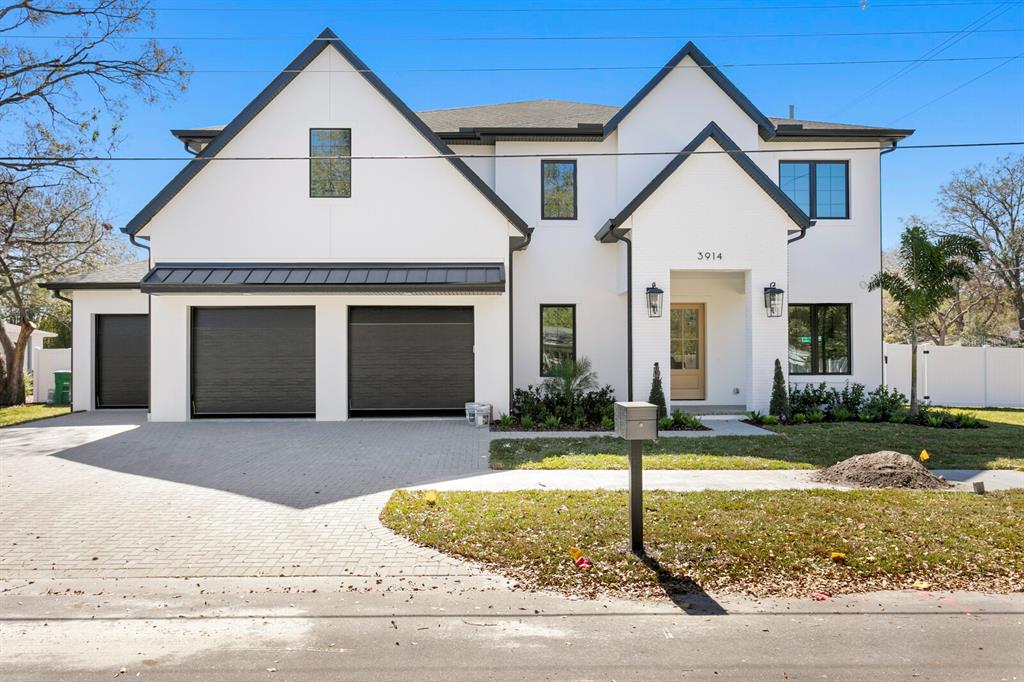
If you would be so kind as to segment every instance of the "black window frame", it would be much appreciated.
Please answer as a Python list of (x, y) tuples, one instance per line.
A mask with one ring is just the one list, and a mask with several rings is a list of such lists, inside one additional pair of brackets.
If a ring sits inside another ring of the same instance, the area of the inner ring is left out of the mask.
[[(815, 220), (851, 220), (850, 183), (850, 161), (842, 159), (818, 159), (814, 160), (794, 159), (780, 159), (779, 164), (779, 186), (781, 190), (782, 168), (783, 164), (807, 164), (809, 168), (809, 209), (808, 218)], [(819, 164), (843, 165), (845, 172), (845, 204), (844, 215), (840, 217), (832, 216), (817, 216), (817, 205), (816, 166)]]
[[(348, 194), (328, 195), (314, 195), (312, 178), (313, 176), (313, 160), (327, 158), (325, 157), (314, 157), (312, 153), (313, 147), (313, 135), (315, 131), (345, 130), (349, 133), (350, 157), (352, 150), (352, 128), (348, 127), (318, 127), (309, 129), (309, 154), (308, 167), (309, 173), (307, 182), (309, 198), (326, 199), (351, 198), (352, 194), (353, 178), (354, 174), (352, 160), (348, 157), (349, 169), (349, 173)], [(343, 161), (347, 159), (335, 159)]]
[(849, 376), (853, 374), (852, 333), (852, 304), (848, 303), (790, 303), (787, 308), (787, 355), (789, 346), (788, 335), (789, 309), (796, 307), (807, 307), (811, 310), (809, 315), (811, 328), (811, 362), (812, 370), (819, 369), (820, 350), (819, 346), (820, 342), (818, 330), (818, 322), (819, 316), (817, 312), (818, 308), (837, 307), (846, 308), (847, 322), (846, 344), (848, 363), (848, 370), (843, 372), (828, 372), (824, 371), (796, 372), (789, 368), (789, 376)]
[[(576, 159), (541, 159), (540, 172), (540, 186), (541, 220), (578, 220), (578, 193), (579, 189), (578, 180), (578, 164)], [(558, 216), (549, 216), (545, 211), (545, 189), (544, 180), (545, 176), (544, 169), (546, 164), (572, 164), (572, 182), (573, 202), (572, 217)]]
[(544, 312), (545, 308), (571, 308), (572, 312), (572, 355), (574, 363), (578, 357), (577, 322), (577, 307), (575, 303), (546, 303), (539, 306), (539, 375), (542, 379), (554, 376), (550, 374), (545, 374), (544, 361)]

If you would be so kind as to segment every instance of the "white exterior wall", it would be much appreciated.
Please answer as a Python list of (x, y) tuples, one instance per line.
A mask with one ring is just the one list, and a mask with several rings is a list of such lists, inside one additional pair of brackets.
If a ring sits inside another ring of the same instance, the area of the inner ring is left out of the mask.
[(95, 315), (100, 314), (145, 314), (149, 312), (149, 297), (136, 290), (77, 290), (72, 292), (73, 304), (72, 329), (73, 338), (72, 357), (72, 411), (85, 411), (95, 409), (95, 381), (94, 377), (95, 361)]
[[(848, 381), (862, 383), (870, 390), (882, 383), (882, 334), (881, 291), (868, 292), (866, 283), (881, 267), (879, 147), (877, 143), (841, 143), (804, 142), (800, 143), (762, 143), (762, 149), (785, 148), (784, 152), (751, 155), (773, 181), (778, 182), (780, 160), (849, 161), (849, 219), (819, 219), (803, 239), (790, 245), (790, 264), (788, 286), (779, 284), (786, 290), (786, 304), (813, 303), (849, 303), (851, 307), (851, 331), (852, 373), (848, 375), (802, 375), (793, 377), (794, 383), (827, 383), (840, 386)], [(863, 151), (816, 152), (798, 150), (819, 148), (824, 146), (863, 147)]]
[(152, 364), (152, 403), (149, 417), (154, 421), (187, 421), (190, 417), (190, 308), (206, 306), (314, 306), (316, 310), (315, 354), (317, 419), (326, 421), (347, 420), (348, 306), (409, 305), (470, 306), (474, 307), (474, 370), (475, 400), (492, 404), (497, 412), (508, 412), (508, 344), (506, 296), (427, 296), (243, 295), (164, 295), (152, 297), (152, 320), (151, 337), (152, 357), (160, 360)]
[[(713, 271), (742, 273), (744, 279), (746, 356), (724, 359), (745, 367), (745, 383), (740, 387), (748, 409), (765, 410), (769, 401), (774, 359), (786, 358), (787, 338), (786, 318), (767, 318), (764, 308), (762, 289), (772, 281), (787, 281), (787, 231), (793, 226), (790, 217), (726, 154), (709, 154), (690, 157), (634, 214), (628, 223), (633, 241), (634, 397), (645, 397), (649, 391), (654, 361), (659, 363), (665, 378), (669, 367), (669, 314), (656, 318), (648, 318), (643, 290), (654, 282), (667, 291), (673, 271)], [(722, 252), (722, 260), (699, 260), (698, 252)], [(720, 148), (709, 140), (699, 149), (708, 150)], [(709, 330), (717, 323), (709, 314), (705, 324)], [(708, 344), (709, 357), (723, 352)], [(714, 379), (708, 374), (709, 392)]]
[(626, 374), (625, 297), (619, 293), (615, 277), (617, 250), (594, 240), (595, 230), (615, 212), (615, 156), (581, 156), (577, 154), (615, 150), (614, 139), (599, 143), (497, 143), (497, 154), (543, 154), (552, 159), (577, 160), (577, 220), (541, 220), (541, 158), (497, 158), (496, 189), (515, 211), (536, 228), (529, 249), (515, 254), (514, 288), (515, 328), (514, 361), (516, 386), (540, 383), (540, 304), (574, 304), (576, 308), (576, 343), (578, 356), (590, 358), (601, 384), (612, 384), (618, 397), (626, 399)]

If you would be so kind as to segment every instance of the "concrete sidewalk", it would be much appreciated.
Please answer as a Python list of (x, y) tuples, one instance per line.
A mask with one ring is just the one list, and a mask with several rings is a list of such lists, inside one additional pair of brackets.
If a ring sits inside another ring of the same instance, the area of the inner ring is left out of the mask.
[[(453, 490), (494, 492), (535, 489), (540, 490), (628, 489), (628, 470), (513, 470), (496, 472), (409, 487), (415, 490)], [(644, 488), (650, 490), (690, 491), (711, 490), (770, 490), (823, 488), (839, 490), (843, 487), (812, 481), (813, 470), (644, 470)], [(1024, 472), (1001, 470), (933, 470), (937, 474), (956, 484), (955, 490), (970, 490), (974, 481), (984, 481), (987, 491), (1024, 488)]]

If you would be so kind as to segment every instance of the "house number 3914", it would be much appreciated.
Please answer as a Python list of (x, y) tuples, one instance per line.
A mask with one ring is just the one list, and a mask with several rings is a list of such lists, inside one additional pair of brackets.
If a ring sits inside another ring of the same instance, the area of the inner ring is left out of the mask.
[(704, 251), (706, 252), (697, 252), (698, 261), (713, 260), (723, 260), (722, 252)]

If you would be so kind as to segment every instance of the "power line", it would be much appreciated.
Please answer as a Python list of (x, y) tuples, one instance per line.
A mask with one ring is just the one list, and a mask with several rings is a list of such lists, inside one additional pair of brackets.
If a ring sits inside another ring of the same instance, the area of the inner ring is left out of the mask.
[(918, 67), (922, 63), (933, 60), (935, 56), (946, 50), (1004, 14), (1015, 6), (1020, 6), (1019, 2), (1015, 3), (1008, 2), (987, 12), (967, 25), (959, 32), (941, 42), (926, 52), (917, 60), (912, 61), (906, 66), (900, 69), (859, 95), (829, 117), (839, 116), (851, 107), (859, 103)]
[[(784, 39), (940, 35), (960, 34), (961, 30), (924, 30), (890, 31), (782, 33), (658, 35), (600, 35), (588, 36), (556, 35), (552, 36), (534, 35), (507, 35), (477, 36), (454, 35), (448, 36), (407, 36), (393, 35), (347, 36), (347, 40), (358, 41), (408, 42), (527, 42), (590, 41), (635, 41), (739, 39)], [(290, 42), (309, 39), (307, 36), (223, 35), (190, 36), (185, 35), (135, 35), (119, 37), (115, 40), (144, 41), (156, 40), (169, 41), (219, 41)], [(32, 40), (100, 40), (104, 36), (44, 34), (21, 34), (17, 35), (6, 35), (5, 39)], [(981, 29), (974, 33), (1017, 33), (1024, 32), (1021, 28)], [(314, 40), (330, 41), (326, 37)]]
[[(657, 70), (670, 68), (662, 65), (609, 65), (601, 66), (473, 67), (434, 67), (362, 69), (183, 69), (182, 73), (195, 74), (297, 73), (301, 74), (318, 73), (381, 73), (385, 72), (430, 73), (509, 72), (610, 71)], [(672, 70), (691, 69), (711, 70), (721, 68), (738, 68), (820, 66), (889, 64), (927, 61), (932, 62), (968, 62), (1019, 59), (1020, 55), (1010, 56), (998, 55), (991, 56), (949, 57), (924, 60), (919, 58), (911, 59), (835, 60), (786, 62), (736, 62), (705, 66), (697, 64), (680, 64), (670, 67)], [(28, 71), (52, 71), (54, 67), (41, 66), (24, 69)]]
[[(117, 161), (121, 162), (210, 161), (308, 161), (312, 159), (325, 160), (415, 160), (450, 159), (550, 158), (550, 153), (470, 154), (465, 153), (446, 154), (402, 155), (298, 156), (252, 156), (242, 157), (220, 156), (205, 157), (199, 156), (68, 157), (26, 156), (10, 156), (0, 157), (0, 162), (19, 163), (72, 163)], [(738, 155), (742, 154), (775, 153), (791, 151), (811, 152), (858, 151), (872, 150), (870, 147), (851, 147), (847, 146), (791, 149), (699, 150), (688, 153), (695, 155), (722, 154)], [(1001, 147), (1024, 145), (1024, 141), (1010, 141), (900, 145), (899, 150)], [(664, 151), (612, 152), (579, 152), (568, 155), (575, 157), (619, 157), (674, 156), (679, 154), (680, 150)]]
[(899, 117), (897, 121), (905, 119), (953, 94), (965, 88), (975, 82), (996, 71), (1009, 64), (1016, 59), (1024, 57), (1024, 52), (1014, 57), (1011, 57), (992, 68), (972, 78), (937, 97), (921, 105), (904, 115)]
[[(706, 11), (760, 11), (841, 9), (863, 11), (863, 2), (768, 5), (741, 4), (737, 5), (695, 5), (625, 6), (497, 7), (427, 7), (420, 5), (384, 7), (377, 6), (369, 7), (348, 6), (335, 8), (308, 6), (304, 7), (238, 6), (215, 7), (209, 6), (153, 6), (153, 10), (160, 12), (237, 13), (314, 13), (323, 14), (333, 11), (352, 13), (474, 14), (580, 13), (664, 13)], [(996, 0), (935, 0), (924, 2), (905, 2), (871, 3), (867, 9), (908, 8), (927, 8), (953, 6), (981, 6), (997, 4)]]

